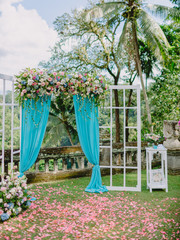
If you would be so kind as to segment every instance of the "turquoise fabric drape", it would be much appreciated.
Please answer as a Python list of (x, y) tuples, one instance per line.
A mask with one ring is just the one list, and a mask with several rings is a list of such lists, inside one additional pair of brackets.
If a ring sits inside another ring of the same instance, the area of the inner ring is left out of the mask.
[(101, 174), (99, 164), (99, 131), (98, 112), (98, 108), (99, 107), (95, 106), (94, 101), (87, 98), (83, 100), (80, 96), (76, 95), (73, 96), (75, 110), (76, 120), (77, 129), (80, 143), (83, 151), (87, 158), (90, 163), (94, 165), (92, 172), (91, 180), (85, 191), (90, 192), (104, 192), (108, 191), (106, 187), (102, 185)]
[(36, 103), (33, 99), (29, 99), (25, 101), (22, 105), (22, 111), (21, 132), (21, 142), (20, 163), (20, 173), (19, 177), (23, 176), (25, 171), (27, 171), (35, 162), (39, 153), (40, 149), (44, 136), (48, 119), (51, 100), (51, 96), (44, 96), (46, 97), (41, 97)]

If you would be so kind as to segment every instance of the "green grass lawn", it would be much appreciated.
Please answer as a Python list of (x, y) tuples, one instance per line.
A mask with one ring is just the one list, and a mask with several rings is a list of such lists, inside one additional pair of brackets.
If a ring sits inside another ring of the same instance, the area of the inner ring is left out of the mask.
[[(61, 239), (65, 240), (76, 239), (158, 239), (177, 239), (180, 235), (179, 215), (180, 211), (180, 176), (168, 176), (168, 182), (169, 192), (167, 193), (163, 190), (155, 190), (151, 193), (146, 188), (146, 177), (145, 172), (142, 172), (142, 192), (123, 192), (111, 191), (101, 194), (86, 193), (84, 190), (90, 181), (90, 177), (82, 178), (70, 179), (63, 181), (51, 183), (33, 185), (29, 186), (32, 193), (37, 199), (28, 210), (6, 222), (0, 224), (0, 239), (36, 239)], [(107, 184), (110, 177), (106, 176), (102, 178), (103, 184)], [(135, 181), (135, 177), (133, 173), (129, 173), (128, 178)], [(115, 182), (119, 177), (119, 175), (114, 176)]]

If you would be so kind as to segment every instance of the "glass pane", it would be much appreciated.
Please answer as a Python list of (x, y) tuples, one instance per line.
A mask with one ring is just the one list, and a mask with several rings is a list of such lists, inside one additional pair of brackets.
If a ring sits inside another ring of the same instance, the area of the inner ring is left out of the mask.
[(133, 129), (130, 128), (128, 129), (126, 129), (126, 146), (137, 146), (137, 129), (131, 128)]
[(3, 106), (0, 106), (0, 129), (1, 131), (3, 127), (2, 123), (3, 119)]
[(110, 135), (111, 131), (110, 128), (100, 128), (99, 131), (100, 145), (105, 146), (105, 145), (108, 146), (110, 145)]
[(137, 185), (137, 170), (127, 169), (126, 170), (126, 187), (136, 187)]
[(137, 126), (137, 109), (126, 109), (126, 126), (138, 127)]
[(114, 166), (124, 166), (124, 153), (122, 148), (120, 149), (113, 149), (113, 153), (112, 164)]
[(125, 90), (125, 106), (128, 107), (136, 107), (137, 105), (137, 90), (133, 89), (129, 89)]
[(105, 108), (103, 107), (99, 107), (99, 126), (110, 126), (110, 109)]
[(108, 148), (100, 148), (100, 166), (110, 166), (110, 149)]
[(113, 96), (112, 101), (112, 106), (115, 107), (123, 107), (123, 90), (112, 90), (113, 93), (112, 98)]
[(20, 130), (14, 130), (13, 133), (13, 149), (20, 149)]
[(134, 166), (132, 167), (137, 167), (137, 150), (135, 149), (129, 149), (127, 150), (126, 151), (126, 166), (130, 167)]
[(3, 81), (4, 80), (0, 79), (0, 103), (3, 103)]
[(102, 180), (102, 184), (106, 186), (110, 186), (110, 169), (108, 168), (100, 168), (101, 172)]
[[(124, 114), (123, 110), (119, 109), (113, 109), (112, 112), (112, 120), (113, 118), (112, 125), (112, 131), (113, 143), (114, 143), (118, 142), (116, 140), (118, 136), (120, 138), (120, 142), (123, 143), (124, 139), (123, 141), (124, 129)], [(118, 123), (119, 121), (119, 135), (116, 127), (116, 122)]]
[(114, 173), (112, 176), (112, 186), (116, 186), (123, 187), (123, 180), (124, 182), (123, 177), (124, 179), (123, 169), (113, 169), (113, 173)]
[(11, 103), (12, 101), (12, 81), (7, 81), (6, 79), (5, 84), (5, 102), (7, 103)]
[(5, 109), (5, 144), (4, 142), (5, 146), (5, 149), (10, 149), (11, 147), (11, 117), (12, 111), (11, 113), (11, 108), (10, 106), (6, 106)]
[(13, 122), (14, 124), (14, 128), (20, 127), (20, 107), (18, 106), (14, 106), (14, 118)]

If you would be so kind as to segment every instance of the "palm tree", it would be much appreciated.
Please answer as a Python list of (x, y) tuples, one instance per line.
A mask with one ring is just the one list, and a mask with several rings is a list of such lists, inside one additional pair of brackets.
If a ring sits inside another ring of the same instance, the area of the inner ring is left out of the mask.
[[(120, 1), (116, 1), (108, 2), (101, 1), (90, 9), (85, 10), (84, 14), (86, 20), (90, 22), (97, 18), (104, 17), (107, 15), (113, 17), (117, 14), (121, 16), (124, 23), (123, 29), (118, 42), (116, 55), (117, 61), (120, 61), (122, 68), (125, 64), (125, 58), (126, 60), (126, 66), (128, 61), (129, 70), (136, 70), (140, 78), (141, 83), (146, 106), (148, 120), (152, 132), (152, 124), (151, 117), (150, 108), (146, 91), (144, 84), (141, 64), (139, 52), (138, 38), (145, 40), (149, 47), (153, 52), (155, 56), (161, 64), (168, 57), (168, 53), (167, 48), (170, 46), (163, 32), (158, 24), (146, 11), (147, 9), (153, 13), (166, 16), (168, 15), (170, 8), (162, 6), (149, 4), (145, 3), (141, 0), (128, 0)], [(171, 10), (171, 14), (176, 10)]]

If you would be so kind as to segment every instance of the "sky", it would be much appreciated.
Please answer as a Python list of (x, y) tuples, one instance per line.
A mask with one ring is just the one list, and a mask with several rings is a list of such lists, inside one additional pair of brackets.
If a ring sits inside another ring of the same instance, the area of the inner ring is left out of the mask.
[[(47, 61), (50, 57), (50, 47), (53, 47), (58, 38), (56, 31), (54, 29), (53, 23), (57, 16), (60, 16), (66, 12), (70, 13), (75, 8), (81, 9), (88, 5), (88, 0), (0, 0), (0, 73), (11, 75), (17, 74), (22, 69), (26, 67), (37, 67), (39, 62), (43, 60)], [(171, 2), (168, 0), (148, 0), (149, 3), (154, 3), (172, 6)]]

